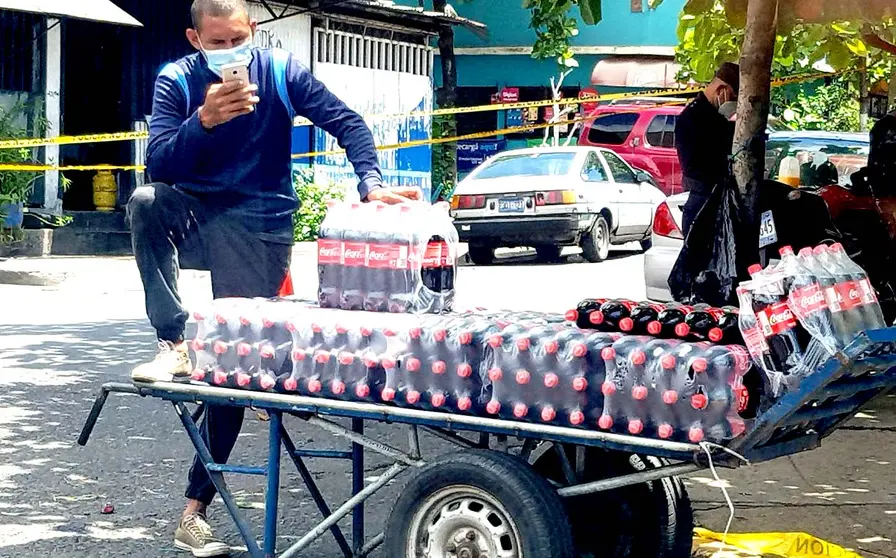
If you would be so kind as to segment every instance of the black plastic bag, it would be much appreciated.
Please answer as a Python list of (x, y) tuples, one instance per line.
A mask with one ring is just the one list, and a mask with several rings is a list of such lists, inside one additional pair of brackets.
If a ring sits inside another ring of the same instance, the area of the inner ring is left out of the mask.
[(679, 255), (671, 271), (668, 281), (673, 297), (676, 301), (689, 304), (703, 303), (715, 306), (722, 306), (736, 303), (735, 289), (738, 281), (737, 240), (742, 231), (741, 204), (737, 185), (730, 173), (727, 179), (713, 188), (702, 208), (694, 219)]

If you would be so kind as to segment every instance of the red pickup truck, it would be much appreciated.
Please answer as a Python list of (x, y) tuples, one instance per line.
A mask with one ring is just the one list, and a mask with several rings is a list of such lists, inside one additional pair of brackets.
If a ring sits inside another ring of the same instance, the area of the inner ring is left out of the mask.
[(598, 107), (591, 115), (597, 117), (584, 123), (578, 144), (612, 149), (632, 166), (648, 173), (653, 177), (658, 187), (668, 196), (682, 192), (682, 173), (674, 143), (674, 131), (678, 116), (682, 112), (684, 105), (645, 106), (635, 101)]

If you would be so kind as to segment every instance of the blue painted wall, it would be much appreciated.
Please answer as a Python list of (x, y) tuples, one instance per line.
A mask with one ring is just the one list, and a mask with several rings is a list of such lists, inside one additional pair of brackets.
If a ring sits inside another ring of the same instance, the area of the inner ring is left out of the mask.
[[(665, 0), (657, 10), (648, 10), (644, 0), (645, 12), (632, 13), (630, 0), (603, 0), (603, 19), (595, 26), (587, 26), (579, 18), (579, 34), (570, 42), (575, 46), (673, 46), (677, 44), (676, 30), (679, 14), (686, 0)], [(522, 0), (472, 0), (468, 3), (451, 3), (459, 15), (485, 23), (489, 28), (489, 37), (483, 40), (462, 27), (456, 27), (455, 47), (482, 48), (487, 47), (532, 46), (536, 35), (529, 27), (530, 12), (522, 8)], [(550, 76), (557, 74), (557, 65), (552, 61), (536, 61), (525, 55), (458, 55), (457, 60), (459, 86), (481, 87), (510, 85), (519, 86), (547, 85)], [(584, 87), (590, 85), (590, 72), (600, 57), (595, 55), (578, 55), (580, 67), (566, 78), (565, 85)], [(417, 6), (417, 0), (399, 0), (395, 3)], [(436, 87), (441, 85), (440, 73), (435, 71)], [(431, 0), (427, 0), (427, 7), (431, 9)]]

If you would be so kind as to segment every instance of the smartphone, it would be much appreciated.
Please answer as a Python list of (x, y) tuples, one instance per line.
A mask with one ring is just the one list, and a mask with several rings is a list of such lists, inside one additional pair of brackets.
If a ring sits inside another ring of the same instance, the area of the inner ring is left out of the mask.
[(222, 66), (222, 76), (223, 82), (242, 81), (244, 85), (250, 85), (248, 67), (244, 62)]

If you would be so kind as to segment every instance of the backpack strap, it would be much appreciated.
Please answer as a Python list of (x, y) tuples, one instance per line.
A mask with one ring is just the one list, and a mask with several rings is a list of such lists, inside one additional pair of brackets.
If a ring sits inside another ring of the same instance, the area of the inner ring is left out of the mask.
[(165, 65), (158, 75), (167, 77), (178, 83), (184, 93), (186, 100), (186, 110), (188, 114), (191, 104), (190, 90), (184, 70), (176, 63), (171, 62)]
[(296, 116), (296, 112), (293, 106), (287, 90), (287, 70), (291, 55), (288, 51), (276, 48), (271, 48), (272, 64), (272, 72), (274, 84), (281, 101), (286, 108), (292, 122)]

